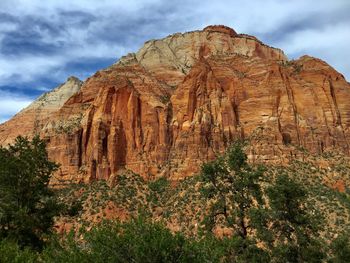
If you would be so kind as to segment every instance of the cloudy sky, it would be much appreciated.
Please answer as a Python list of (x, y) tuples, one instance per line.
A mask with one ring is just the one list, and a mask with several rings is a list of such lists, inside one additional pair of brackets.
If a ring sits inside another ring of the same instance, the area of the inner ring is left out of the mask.
[(205, 0), (186, 1), (182, 0), (76, 0), (0, 0), (0, 123), (6, 120), (42, 93), (51, 89), (63, 82), (71, 75), (84, 79), (99, 69), (109, 66), (125, 53), (137, 51), (146, 40), (157, 38), (161, 38), (175, 32), (182, 32), (199, 29), (211, 24), (222, 24), (232, 27), (238, 32), (254, 35), (267, 44), (283, 49), (290, 59), (298, 58), (305, 53), (323, 59), (342, 73), (350, 81), (350, 0)]

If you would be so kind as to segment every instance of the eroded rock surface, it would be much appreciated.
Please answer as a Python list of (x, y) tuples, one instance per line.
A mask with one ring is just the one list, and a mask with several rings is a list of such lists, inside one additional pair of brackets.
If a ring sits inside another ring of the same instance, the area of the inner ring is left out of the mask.
[(72, 88), (60, 100), (40, 106), (40, 99), (6, 123), (0, 126), (0, 140), (2, 144), (9, 142), (18, 134), (31, 135), (38, 133), (48, 140), (50, 157), (61, 164), (61, 170), (55, 179), (89, 181), (97, 179), (112, 179), (120, 170), (129, 169), (146, 177), (167, 176), (175, 180), (194, 174), (202, 162), (211, 159), (224, 150), (233, 138), (251, 138), (256, 141), (248, 154), (252, 160), (283, 162), (293, 154), (293, 147), (304, 148), (317, 154), (334, 147), (349, 155), (350, 95), (350, 86), (343, 76), (321, 60), (306, 56), (290, 62), (281, 50), (267, 46), (252, 36), (237, 33), (232, 29), (222, 26), (210, 26), (200, 31), (173, 34), (163, 39), (149, 41), (135, 54), (129, 54), (107, 69), (99, 71), (84, 82), (80, 89), (80, 82), (75, 80)]

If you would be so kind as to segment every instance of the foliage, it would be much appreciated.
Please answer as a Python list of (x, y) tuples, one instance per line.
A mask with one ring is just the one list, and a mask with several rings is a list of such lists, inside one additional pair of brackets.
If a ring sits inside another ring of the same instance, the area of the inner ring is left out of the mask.
[(293, 180), (285, 174), (280, 174), (276, 179), (274, 184), (267, 188), (267, 193), (269, 200), (270, 207), (269, 214), (269, 229), (273, 235), (273, 240), (268, 240), (273, 243), (273, 254), (280, 263), (282, 257), (285, 261), (283, 262), (320, 262), (324, 256), (324, 252), (322, 249), (322, 240), (320, 239), (319, 232), (322, 220), (322, 217), (310, 208), (305, 206), (308, 194), (305, 188), (301, 185)]
[(240, 142), (235, 142), (228, 150), (225, 155), (219, 157), (214, 161), (206, 163), (202, 166), (201, 174), (204, 185), (202, 191), (205, 197), (211, 202), (210, 213), (206, 220), (206, 225), (212, 229), (222, 218), (226, 225), (235, 229), (236, 233), (244, 239), (248, 238), (248, 232), (251, 228), (250, 222), (250, 215), (254, 208), (263, 203), (262, 193), (260, 183), (264, 170), (262, 166), (255, 169), (247, 163), (247, 157), (242, 148), (243, 144)]
[(169, 230), (159, 223), (151, 223), (139, 218), (126, 223), (112, 222), (105, 222), (92, 230), (83, 234), (83, 243), (75, 242), (72, 235), (67, 239), (62, 242), (58, 241), (55, 242), (43, 252), (43, 260), (46, 262), (110, 262), (206, 262), (219, 262), (214, 256), (218, 256), (215, 252), (215, 245), (208, 250), (208, 243), (202, 242), (192, 241), (186, 238), (181, 234), (172, 234)]
[(332, 255), (330, 260), (328, 261), (331, 263), (343, 263), (350, 262), (350, 238), (347, 234), (343, 234), (339, 236), (331, 243), (330, 249), (331, 248)]
[(239, 237), (219, 239), (210, 234), (199, 240), (186, 237), (180, 233), (173, 234), (160, 223), (152, 223), (142, 218), (138, 218), (127, 223), (113, 222), (105, 222), (91, 231), (83, 233), (82, 238), (83, 241), (75, 241), (73, 232), (64, 240), (55, 239), (50, 246), (45, 249), (41, 257), (44, 262), (121, 262), (233, 262), (269, 262), (269, 256), (267, 252), (262, 249), (258, 248), (253, 240)]
[(150, 182), (149, 181), (148, 187), (149, 185), (150, 190), (158, 193), (162, 193), (166, 191), (169, 186), (169, 182), (166, 177), (162, 177)]
[(159, 205), (162, 199), (164, 199), (164, 195), (169, 191), (166, 190), (169, 190), (169, 182), (166, 177), (162, 177), (148, 183), (148, 187), (150, 191), (148, 198), (148, 199), (151, 203), (155, 205)]
[(38, 136), (31, 141), (26, 138), (20, 137), (16, 138), (15, 143), (7, 148), (0, 148), (0, 239), (6, 238), (18, 243), (21, 247), (28, 246), (39, 248), (41, 247), (45, 234), (49, 233), (53, 223), (53, 217), (58, 214), (59, 206), (53, 192), (48, 186), (51, 174), (58, 168), (58, 165), (48, 160), (45, 142), (40, 140)]
[[(262, 187), (264, 183), (261, 178), (266, 168), (259, 167), (255, 168), (247, 163), (247, 157), (244, 152), (242, 143), (236, 142), (228, 150), (225, 155), (219, 157), (214, 161), (207, 163), (202, 166), (201, 176), (204, 184), (202, 191), (210, 206), (210, 212), (205, 223), (211, 227), (217, 226), (227, 226), (234, 230), (234, 238), (238, 244), (233, 251), (239, 252), (232, 260), (237, 261), (243, 257), (245, 261), (255, 261), (254, 254), (258, 255), (257, 258), (270, 257), (272, 262), (321, 262), (327, 254), (324, 248), (324, 242), (320, 235), (323, 218), (308, 202), (308, 193), (306, 189), (289, 176), (283, 173), (277, 174), (275, 181), (270, 183), (265, 191)], [(265, 248), (259, 250), (257, 242)], [(237, 239), (238, 235), (242, 240)], [(254, 258), (246, 257), (248, 255)]]
[(269, 253), (262, 249), (258, 247), (254, 239), (250, 238), (243, 239), (242, 237), (238, 236), (227, 238), (217, 240), (216, 246), (222, 247), (221, 257), (224, 262), (234, 262), (243, 263), (248, 262), (261, 263), (270, 262), (270, 258)]
[(34, 263), (38, 261), (38, 255), (37, 253), (32, 251), (27, 248), (26, 249), (22, 249), (14, 242), (8, 241), (3, 239), (0, 243), (0, 262), (7, 263), (7, 262), (20, 263), (26, 262), (27, 263)]
[[(48, 182), (51, 174), (58, 166), (48, 161), (44, 143), (37, 138), (32, 141), (20, 137), (12, 147), (0, 149), (0, 262), (218, 262), (326, 262), (337, 263), (350, 261), (350, 247), (348, 230), (341, 220), (346, 220), (346, 212), (349, 207), (349, 194), (339, 193), (322, 184), (322, 179), (316, 180), (319, 172), (311, 163), (296, 161), (287, 167), (263, 167), (249, 164), (243, 150), (244, 144), (240, 142), (234, 143), (225, 154), (202, 166), (201, 174), (184, 180), (173, 187), (165, 177), (147, 182), (136, 174), (129, 172), (116, 176), (112, 187), (103, 180), (86, 185), (73, 185), (69, 188), (56, 189), (54, 194), (48, 187)], [(89, 231), (73, 232), (63, 236), (53, 236), (50, 232), (53, 217), (59, 209), (54, 195), (58, 193), (65, 202), (63, 214), (67, 220), (79, 223), (83, 230), (86, 225), (82, 218), (88, 215), (100, 220), (107, 209), (123, 208), (132, 219), (139, 213), (151, 218), (138, 217), (124, 223), (112, 221), (104, 222), (98, 225), (88, 224)], [(337, 231), (329, 233), (327, 243), (323, 239), (322, 224), (323, 218), (313, 206), (319, 202), (335, 209), (335, 220), (345, 233), (332, 240)], [(229, 231), (234, 230), (233, 235), (225, 233), (222, 238), (217, 238), (212, 231), (203, 231), (203, 215), (207, 215), (204, 221), (210, 230), (218, 230), (229, 227)], [(174, 234), (162, 223), (154, 223), (150, 218), (179, 226), (179, 232)], [(344, 164), (335, 166), (343, 175), (349, 173)], [(25, 247), (40, 248), (44, 242), (44, 246), (40, 253)]]
[[(138, 218), (125, 223), (106, 221), (88, 231), (77, 233), (72, 232), (63, 238), (56, 236), (52, 237), (48, 246), (39, 254), (27, 249), (21, 250), (17, 244), (3, 240), (0, 244), (0, 262), (48, 262), (52, 263), (59, 262), (73, 263), (78, 262), (94, 262), (98, 263), (117, 262), (224, 262), (236, 262), (240, 263), (253, 262), (259, 263), (272, 262), (324, 262), (315, 251), (309, 251), (304, 258), (296, 257), (299, 248), (287, 243), (281, 246), (271, 256), (268, 250), (258, 247), (255, 240), (251, 238), (244, 239), (240, 236), (228, 237), (219, 239), (210, 234), (198, 240), (184, 236), (180, 233), (174, 234), (160, 223), (153, 223), (142, 218)], [(334, 263), (349, 262), (349, 242), (348, 237), (342, 236), (335, 240), (332, 245), (332, 258), (328, 261)]]
[(77, 216), (83, 209), (83, 205), (81, 201), (75, 199), (69, 204), (65, 204), (63, 208), (62, 209), (62, 214), (71, 217)]

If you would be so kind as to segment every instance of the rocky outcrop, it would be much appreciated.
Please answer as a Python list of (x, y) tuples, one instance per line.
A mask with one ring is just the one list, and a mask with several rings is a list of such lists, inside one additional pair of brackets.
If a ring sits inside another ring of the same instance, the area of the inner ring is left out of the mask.
[[(292, 156), (295, 148), (303, 148), (313, 152), (320, 153), (329, 148), (336, 147), (349, 155), (350, 95), (350, 86), (343, 76), (321, 60), (306, 56), (294, 61), (289, 61), (282, 51), (265, 45), (254, 37), (237, 33), (232, 29), (222, 26), (208, 26), (204, 30), (172, 35), (163, 39), (148, 41), (136, 54), (129, 54), (110, 67), (98, 72), (86, 80), (82, 86), (63, 99), (61, 104), (50, 111), (49, 118), (42, 118), (39, 108), (27, 109), (0, 127), (0, 138), (2, 142), (12, 140), (18, 133), (31, 135), (36, 132), (48, 140), (49, 157), (62, 164), (57, 180), (81, 180), (112, 179), (120, 170), (129, 169), (145, 177), (164, 176), (177, 180), (195, 173), (202, 162), (213, 158), (225, 149), (234, 138), (251, 138), (254, 142), (248, 153), (251, 159), (274, 162), (283, 162)], [(30, 125), (20, 128), (19, 117), (35, 123), (35, 118), (40, 119), (40, 126)]]

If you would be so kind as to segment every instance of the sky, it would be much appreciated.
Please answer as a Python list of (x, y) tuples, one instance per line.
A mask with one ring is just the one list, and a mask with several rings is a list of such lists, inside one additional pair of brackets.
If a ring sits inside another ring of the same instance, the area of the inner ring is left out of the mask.
[(254, 35), (268, 45), (281, 48), (291, 60), (307, 54), (326, 61), (350, 80), (350, 0), (195, 0), (191, 1), (177, 0), (59, 0), (0, 0), (0, 123), (5, 121), (31, 102), (41, 94), (52, 89), (73, 75), (83, 80), (98, 70), (107, 67), (129, 52), (136, 52), (147, 40), (161, 38), (176, 32), (183, 32), (201, 29), (208, 25), (222, 24), (233, 28), (236, 32)]

